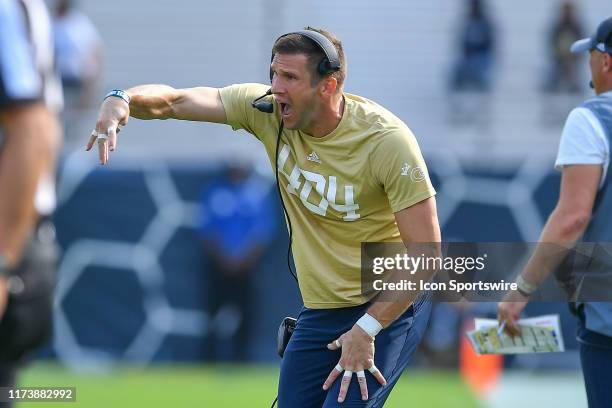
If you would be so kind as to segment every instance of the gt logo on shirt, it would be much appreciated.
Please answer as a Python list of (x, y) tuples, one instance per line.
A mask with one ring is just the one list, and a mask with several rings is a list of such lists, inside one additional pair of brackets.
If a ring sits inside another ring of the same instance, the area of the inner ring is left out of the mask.
[[(326, 216), (328, 207), (330, 207), (339, 212), (346, 213), (342, 219), (346, 221), (353, 221), (360, 218), (360, 214), (356, 212), (360, 208), (358, 204), (354, 203), (354, 189), (353, 185), (346, 185), (344, 188), (344, 198), (345, 204), (336, 204), (337, 180), (335, 176), (329, 176), (328, 180), (321, 174), (300, 169), (296, 162), (290, 172), (286, 173), (284, 169), (291, 151), (288, 145), (282, 144), (277, 163), (279, 173), (287, 177), (290, 182), (285, 186), (288, 193), (298, 196), (305, 207), (312, 212), (322, 216)], [(314, 186), (314, 191), (320, 198), (319, 204), (315, 205), (307, 200), (312, 191)], [(324, 193), (327, 185), (327, 194)]]

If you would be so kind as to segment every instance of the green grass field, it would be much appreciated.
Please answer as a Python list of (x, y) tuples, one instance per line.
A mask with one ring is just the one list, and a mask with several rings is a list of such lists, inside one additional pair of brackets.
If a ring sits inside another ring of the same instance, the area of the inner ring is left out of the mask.
[[(202, 408), (215, 407), (269, 407), (275, 395), (278, 369), (272, 366), (177, 366), (158, 366), (154, 368), (138, 369), (123, 368), (108, 374), (96, 375), (75, 373), (54, 365), (36, 364), (23, 371), (20, 377), (20, 386), (67, 386), (76, 387), (77, 402), (68, 403), (20, 403), (16, 408), (40, 408), (48, 405), (56, 408), (99, 407), (197, 407)], [(454, 372), (430, 372), (408, 370), (395, 388), (385, 407), (394, 408), (418, 407), (437, 408), (474, 408), (479, 406), (476, 398)]]

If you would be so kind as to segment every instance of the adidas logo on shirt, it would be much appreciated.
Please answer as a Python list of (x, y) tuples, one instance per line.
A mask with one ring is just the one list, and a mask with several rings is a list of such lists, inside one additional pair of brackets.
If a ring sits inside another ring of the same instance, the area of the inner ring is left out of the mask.
[(306, 158), (308, 160), (320, 164), (322, 163), (315, 151), (312, 151)]

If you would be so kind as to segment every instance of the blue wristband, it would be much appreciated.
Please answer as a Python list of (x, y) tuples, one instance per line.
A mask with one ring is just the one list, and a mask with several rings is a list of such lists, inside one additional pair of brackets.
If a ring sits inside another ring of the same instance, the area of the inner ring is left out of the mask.
[(131, 99), (129, 95), (125, 91), (118, 89), (113, 89), (103, 98), (106, 99), (110, 97), (117, 97), (123, 100), (129, 105)]

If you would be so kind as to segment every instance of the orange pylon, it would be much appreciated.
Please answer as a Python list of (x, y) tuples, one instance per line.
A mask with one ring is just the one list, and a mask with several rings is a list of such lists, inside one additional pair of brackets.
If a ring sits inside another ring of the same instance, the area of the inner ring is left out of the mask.
[(459, 361), (461, 377), (480, 398), (486, 397), (494, 388), (497, 384), (501, 375), (503, 368), (503, 356), (499, 355), (478, 355), (473, 349), (468, 338), (465, 334), (468, 331), (473, 329), (473, 322), (467, 322), (463, 327), (460, 345), (460, 355)]

